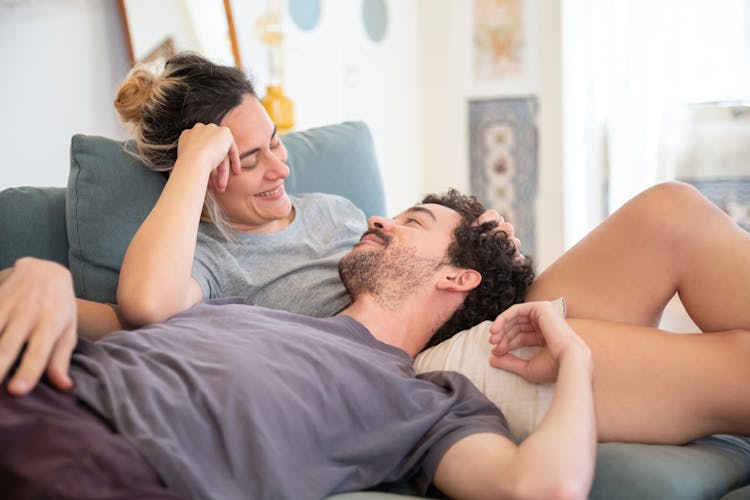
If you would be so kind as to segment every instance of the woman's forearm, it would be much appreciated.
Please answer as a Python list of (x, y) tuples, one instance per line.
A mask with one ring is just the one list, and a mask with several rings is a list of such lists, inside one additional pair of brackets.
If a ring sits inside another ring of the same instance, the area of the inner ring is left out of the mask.
[(96, 340), (111, 332), (126, 328), (117, 313), (116, 306), (82, 299), (77, 299), (77, 321), (78, 335), (89, 340)]
[(198, 228), (208, 180), (208, 173), (205, 169), (186, 160), (181, 165), (179, 160), (153, 209), (136, 233), (127, 250), (121, 269), (117, 295), (124, 319), (136, 326), (148, 323), (161, 321), (197, 302), (191, 274)]

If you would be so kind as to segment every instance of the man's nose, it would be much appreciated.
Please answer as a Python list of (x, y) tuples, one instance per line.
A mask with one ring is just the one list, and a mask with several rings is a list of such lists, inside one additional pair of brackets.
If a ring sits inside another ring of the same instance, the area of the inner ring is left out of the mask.
[(373, 216), (368, 219), (368, 229), (377, 229), (389, 232), (391, 231), (394, 225), (394, 221), (392, 219), (380, 216)]

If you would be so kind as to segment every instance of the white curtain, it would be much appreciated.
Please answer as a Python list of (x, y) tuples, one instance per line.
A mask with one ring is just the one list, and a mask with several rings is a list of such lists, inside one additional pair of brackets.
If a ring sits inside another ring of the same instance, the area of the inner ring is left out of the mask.
[(750, 100), (750, 0), (563, 0), (563, 74), (566, 201), (566, 242), (571, 245), (600, 220), (634, 195), (654, 183), (671, 178), (673, 173), (661, 160), (661, 151), (674, 114), (684, 103), (725, 100)]

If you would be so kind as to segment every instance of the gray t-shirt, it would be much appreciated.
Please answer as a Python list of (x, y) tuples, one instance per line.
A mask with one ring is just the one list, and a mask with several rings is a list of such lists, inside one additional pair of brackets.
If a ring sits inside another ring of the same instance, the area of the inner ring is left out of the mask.
[(482, 431), (509, 435), (504, 417), (464, 376), (454, 372), (434, 372), (417, 376), (406, 352), (376, 340), (364, 326), (346, 315), (322, 319), (240, 304), (200, 304), (162, 323), (116, 333), (96, 343), (80, 342), (71, 367), (77, 396), (109, 420), (146, 457), (171, 489), (194, 498), (230, 499), (263, 498), (318, 499), (337, 492), (360, 490), (416, 476), (426, 489), (444, 452), (460, 438)]
[(339, 196), (317, 193), (290, 196), (296, 212), (293, 222), (282, 231), (268, 234), (234, 232), (235, 242), (226, 241), (212, 224), (200, 224), (192, 274), (201, 287), (205, 299), (239, 296), (251, 304), (320, 317), (331, 317), (349, 304), (349, 298), (338, 276), (338, 262), (360, 238), (367, 226), (364, 214), (351, 201)]

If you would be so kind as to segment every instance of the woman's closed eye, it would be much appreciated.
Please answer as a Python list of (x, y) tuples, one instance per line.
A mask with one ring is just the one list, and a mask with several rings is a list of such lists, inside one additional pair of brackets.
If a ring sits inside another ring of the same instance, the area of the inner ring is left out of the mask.
[(255, 152), (243, 158), (241, 164), (241, 169), (244, 171), (248, 171), (253, 169), (257, 167), (258, 163), (258, 152)]

